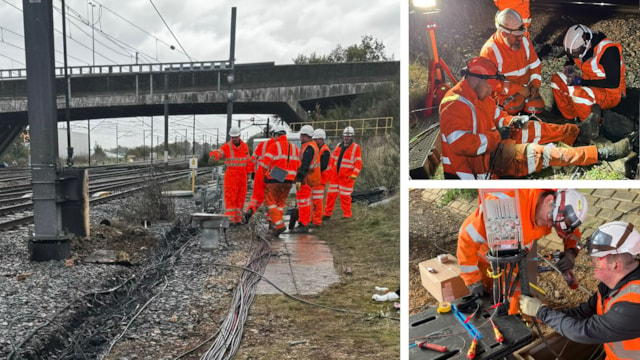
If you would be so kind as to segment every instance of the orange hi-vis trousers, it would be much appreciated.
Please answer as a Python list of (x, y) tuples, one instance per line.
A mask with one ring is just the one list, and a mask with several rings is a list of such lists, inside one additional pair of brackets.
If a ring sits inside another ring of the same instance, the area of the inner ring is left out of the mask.
[(499, 157), (495, 160), (494, 174), (499, 177), (524, 177), (539, 171), (550, 166), (564, 166), (575, 165), (579, 166), (595, 164), (598, 159), (598, 155), (596, 146), (571, 147), (556, 147), (552, 144), (543, 145), (535, 144), (510, 144), (505, 142), (503, 149), (494, 155)]
[(529, 120), (526, 124), (527, 126), (521, 129), (516, 129), (512, 128), (511, 139), (514, 139), (518, 143), (531, 143), (544, 144), (556, 142), (562, 142), (568, 145), (573, 145), (579, 133), (579, 127), (575, 124), (554, 124), (533, 120)]
[(225, 216), (229, 217), (231, 223), (242, 223), (242, 212), (247, 191), (247, 175), (243, 167), (240, 171), (233, 171), (227, 170), (225, 174), (223, 187), (225, 206)]
[(265, 183), (265, 201), (269, 212), (270, 220), (273, 225), (275, 230), (285, 227), (283, 216), (287, 198), (292, 185), (291, 183)]
[(563, 117), (567, 119), (572, 119), (576, 117), (583, 121), (587, 118), (591, 111), (591, 107), (596, 103), (600, 105), (601, 109), (609, 109), (618, 105), (621, 100), (621, 92), (614, 89), (609, 89), (593, 87), (577, 86), (569, 86), (567, 83), (567, 76), (562, 73), (556, 73), (551, 76), (552, 90), (555, 102)]
[(323, 206), (324, 196), (324, 192), (327, 184), (322, 184), (318, 185), (312, 187), (312, 205), (313, 209), (312, 214), (312, 223), (316, 225), (322, 225)]
[(311, 222), (312, 196), (312, 187), (306, 184), (302, 184), (300, 188), (296, 193), (296, 202), (298, 207), (299, 217), (298, 222), (306, 227)]
[(328, 217), (332, 216), (338, 194), (340, 198), (341, 209), (342, 209), (344, 218), (349, 218), (352, 216), (351, 205), (351, 195), (353, 191), (353, 186), (356, 181), (347, 177), (339, 177), (330, 181), (327, 196), (326, 206), (323, 214)]

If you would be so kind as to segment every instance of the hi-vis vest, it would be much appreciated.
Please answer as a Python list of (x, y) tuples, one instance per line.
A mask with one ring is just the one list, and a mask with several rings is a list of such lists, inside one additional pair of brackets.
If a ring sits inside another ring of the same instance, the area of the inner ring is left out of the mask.
[(286, 135), (282, 135), (274, 143), (269, 146), (263, 160), (267, 178), (272, 179), (269, 173), (274, 167), (278, 167), (287, 171), (286, 181), (292, 181), (295, 179), (300, 162), (299, 157), (299, 149), (294, 145), (288, 142)]
[(314, 156), (309, 167), (306, 177), (303, 181), (310, 186), (315, 186), (321, 184), (320, 163), (320, 152), (318, 147), (315, 141), (311, 140), (303, 143), (300, 153), (300, 160), (302, 160), (302, 157), (308, 147), (311, 146), (314, 152)]
[(593, 57), (583, 62), (579, 59), (575, 59), (575, 63), (581, 70), (583, 75), (583, 79), (588, 80), (601, 80), (606, 78), (606, 75), (602, 66), (599, 62), (606, 49), (612, 47), (616, 47), (620, 54), (620, 83), (618, 87), (614, 89), (610, 88), (603, 89), (612, 92), (617, 93), (619, 92), (626, 95), (625, 66), (622, 56), (622, 49), (621, 45), (613, 42), (606, 38), (601, 40), (595, 48)]
[[(597, 312), (598, 315), (602, 315), (610, 310), (614, 304), (621, 301), (639, 304), (640, 302), (640, 280), (634, 280), (625, 285), (615, 293), (602, 301), (601, 295), (598, 291)], [(607, 360), (612, 360), (637, 359), (640, 352), (640, 338), (611, 343), (605, 343), (604, 348), (607, 356)], [(629, 319), (633, 321), (638, 319)]]
[(330, 160), (331, 153), (330, 149), (326, 143), (321, 146), (320, 148), (319, 155), (319, 161), (321, 160), (322, 156), (325, 152), (329, 152), (329, 162), (324, 170), (321, 169), (321, 183), (322, 185), (326, 185), (330, 180), (331, 175), (329, 163), (332, 161)]

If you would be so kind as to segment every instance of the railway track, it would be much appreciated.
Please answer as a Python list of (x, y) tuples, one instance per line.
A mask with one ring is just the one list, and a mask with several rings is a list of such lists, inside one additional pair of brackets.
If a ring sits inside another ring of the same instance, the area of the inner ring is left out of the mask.
[[(109, 201), (130, 195), (147, 187), (150, 183), (150, 178), (154, 179), (153, 184), (162, 183), (168, 183), (186, 179), (188, 168), (168, 170), (160, 173), (155, 173), (146, 168), (112, 172), (106, 171), (99, 171), (95, 173), (89, 172), (89, 187), (90, 205)], [(13, 186), (0, 187), (0, 231), (8, 230), (23, 225), (33, 223), (33, 203), (30, 195), (32, 186), (17, 185)], [(211, 174), (212, 169), (199, 169), (199, 175)], [(100, 197), (91, 197), (95, 193), (100, 193)], [(1, 183), (5, 178), (0, 178)]]

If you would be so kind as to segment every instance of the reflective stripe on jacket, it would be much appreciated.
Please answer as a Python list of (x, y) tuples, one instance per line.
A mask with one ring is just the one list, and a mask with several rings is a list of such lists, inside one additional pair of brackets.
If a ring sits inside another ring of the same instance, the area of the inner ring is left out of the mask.
[(286, 135), (282, 135), (276, 139), (274, 143), (269, 146), (263, 159), (263, 163), (266, 170), (265, 175), (267, 179), (271, 179), (270, 172), (273, 168), (278, 167), (287, 171), (285, 181), (293, 181), (296, 176), (297, 170), (300, 164), (299, 156), (300, 156), (298, 147), (288, 142)]
[(249, 159), (249, 149), (246, 143), (241, 140), (238, 146), (233, 145), (230, 141), (224, 144), (218, 149), (210, 152), (210, 157), (213, 153), (217, 153), (218, 157), (224, 157), (225, 161), (226, 171), (243, 172), (247, 172), (248, 165)]
[[(478, 263), (480, 261), (487, 263), (486, 256), (489, 249), (486, 232), (485, 219), (482, 209), (482, 200), (480, 204), (475, 212), (468, 216), (463, 223), (458, 234), (457, 255), (462, 278), (467, 286), (477, 282), (487, 275), (480, 273)], [(525, 247), (530, 248), (535, 240), (539, 239), (551, 232), (551, 227), (539, 226), (535, 223), (535, 212), (538, 201), (541, 195), (545, 194), (547, 190), (537, 189), (517, 189), (520, 203), (520, 215), (523, 236), (522, 242)], [(569, 236), (571, 234), (562, 234), (561, 237), (566, 238), (565, 249), (571, 247), (575, 247), (574, 239)], [(496, 197), (505, 196), (512, 197), (516, 194), (506, 193), (495, 193)], [(572, 233), (580, 237), (580, 232), (577, 230)]]
[(601, 57), (608, 48), (613, 47), (617, 48), (620, 54), (620, 81), (619, 86), (615, 89), (604, 89), (615, 94), (619, 93), (626, 94), (625, 65), (622, 56), (622, 48), (620, 44), (612, 42), (610, 39), (605, 38), (596, 45), (594, 49), (594, 55), (590, 58), (584, 61), (578, 59), (574, 59), (575, 63), (580, 69), (582, 72), (582, 76), (584, 80), (601, 80), (606, 78), (607, 76), (603, 67), (600, 63)]
[(344, 152), (341, 161), (339, 170), (337, 169), (337, 165), (340, 159), (340, 155), (343, 147), (343, 143), (339, 143), (334, 150), (331, 157), (329, 168), (331, 168), (332, 176), (336, 176), (339, 178), (346, 178), (353, 174), (358, 176), (361, 170), (362, 164), (361, 151), (360, 146), (353, 141), (348, 148)]
[(305, 177), (305, 179), (302, 179), (304, 183), (313, 186), (320, 184), (321, 180), (320, 167), (320, 151), (317, 145), (314, 140), (309, 140), (302, 145), (300, 153), (300, 161), (302, 161), (302, 157), (305, 152), (310, 145), (314, 151), (314, 155), (312, 159)]
[(447, 173), (456, 175), (462, 179), (490, 179), (490, 155), (499, 145), (501, 138), (494, 124), (494, 120), (502, 118), (502, 113), (491, 96), (480, 100), (465, 78), (448, 91), (440, 106), (440, 119), (443, 171)]
[[(328, 163), (326, 167), (323, 171), (321, 168), (321, 184), (325, 185), (325, 184), (329, 183), (331, 176), (330, 167)], [(327, 144), (323, 144), (321, 148), (320, 146), (319, 153), (320, 160), (325, 152), (329, 153), (329, 162), (331, 161), (330, 156), (331, 158), (331, 151)]]
[(522, 42), (519, 50), (512, 50), (510, 46), (506, 44), (501, 36), (496, 32), (492, 36), (484, 45), (479, 55), (489, 58), (497, 64), (499, 72), (505, 76), (505, 80), (498, 89), (494, 89), (501, 105), (507, 97), (520, 93), (524, 85), (540, 88), (541, 82), (541, 63), (535, 51), (531, 41), (527, 37), (522, 37)]
[(269, 145), (270, 145), (276, 142), (273, 138), (269, 138), (269, 139), (260, 143), (255, 149), (253, 154), (250, 159), (249, 165), (253, 171), (257, 171), (259, 166), (264, 166), (263, 163), (264, 156)]
[[(608, 297), (603, 300), (599, 291), (598, 293), (597, 310), (597, 315), (602, 315), (611, 310), (612, 306), (619, 302), (626, 302), (636, 304), (640, 304), (640, 280), (636, 280), (628, 283), (616, 291), (610, 293)], [(630, 359), (637, 359), (640, 354), (640, 338), (633, 339), (603, 344), (607, 355), (607, 360)]]

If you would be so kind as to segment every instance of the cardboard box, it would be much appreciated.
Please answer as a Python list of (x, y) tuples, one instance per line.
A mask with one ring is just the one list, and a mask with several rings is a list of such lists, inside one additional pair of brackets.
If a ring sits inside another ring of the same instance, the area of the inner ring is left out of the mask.
[[(469, 294), (468, 289), (461, 277), (457, 259), (455, 256), (448, 254), (446, 263), (442, 263), (436, 258), (419, 263), (419, 267), (422, 283), (426, 290), (440, 302), (447, 301), (451, 301)], [(430, 267), (433, 271), (428, 271)]]

